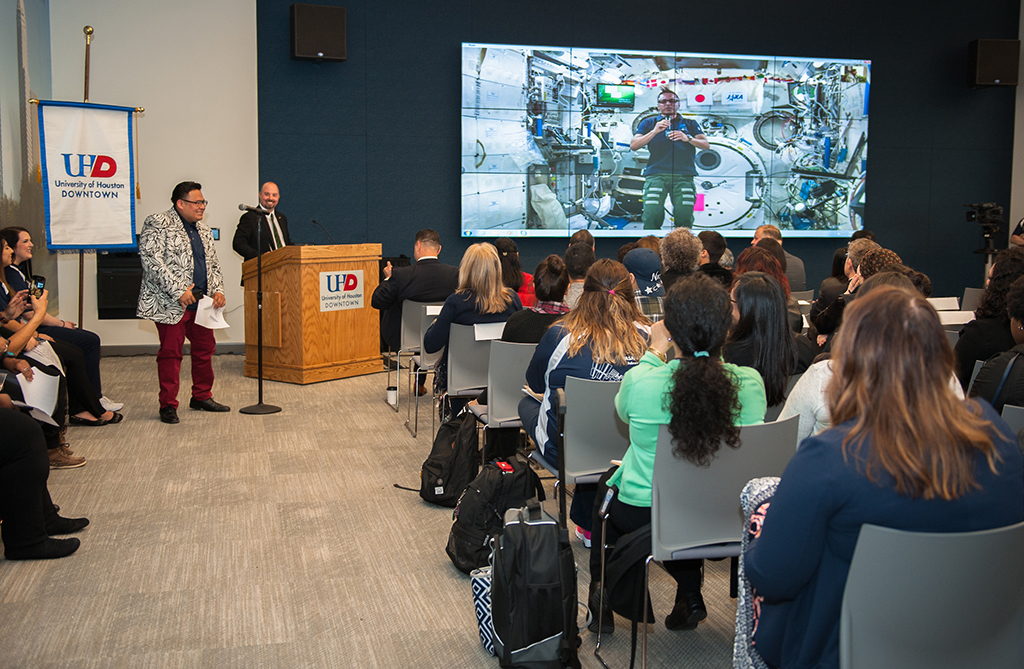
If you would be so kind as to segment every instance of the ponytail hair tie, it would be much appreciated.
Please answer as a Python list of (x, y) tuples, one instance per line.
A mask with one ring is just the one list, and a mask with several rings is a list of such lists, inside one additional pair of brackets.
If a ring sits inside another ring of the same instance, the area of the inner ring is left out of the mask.
[(695, 351), (694, 353), (694, 357), (696, 358), (703, 357), (709, 357), (709, 355), (708, 351)]
[(608, 291), (609, 294), (614, 295), (616, 294), (614, 289), (612, 289)]

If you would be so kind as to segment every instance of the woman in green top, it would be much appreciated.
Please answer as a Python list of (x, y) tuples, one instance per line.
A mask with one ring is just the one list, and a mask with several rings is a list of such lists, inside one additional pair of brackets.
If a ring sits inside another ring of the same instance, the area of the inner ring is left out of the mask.
[[(618, 538), (651, 522), (652, 476), (659, 426), (667, 424), (673, 437), (674, 453), (699, 465), (709, 464), (723, 441), (732, 448), (739, 447), (739, 425), (761, 423), (767, 407), (764, 384), (756, 369), (721, 362), (721, 351), (732, 323), (731, 298), (719, 282), (699, 273), (676, 282), (664, 298), (665, 318), (652, 327), (650, 347), (637, 366), (627, 372), (614, 402), (621, 418), (629, 424), (631, 443), (620, 466), (606, 483), (619, 486), (619, 493), (610, 506), (607, 543), (611, 546)], [(665, 568), (677, 582), (676, 605), (665, 621), (668, 629), (692, 629), (708, 615), (700, 592), (702, 560), (666, 561)], [(600, 562), (600, 550), (591, 551), (591, 571), (590, 604), (595, 615), (591, 630), (596, 631)], [(604, 631), (611, 631), (615, 625), (605, 597)], [(600, 520), (594, 517), (594, 542), (602, 541)], [(598, 494), (599, 501), (605, 496), (603, 487)]]

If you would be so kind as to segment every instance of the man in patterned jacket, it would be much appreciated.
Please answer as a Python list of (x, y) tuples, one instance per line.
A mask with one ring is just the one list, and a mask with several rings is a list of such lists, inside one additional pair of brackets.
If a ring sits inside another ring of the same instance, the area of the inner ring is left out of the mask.
[(184, 339), (190, 340), (193, 383), (189, 408), (217, 412), (228, 412), (230, 408), (212, 399), (213, 374), (212, 357), (216, 344), (213, 331), (195, 323), (197, 304), (204, 294), (212, 297), (215, 308), (224, 307), (223, 280), (210, 228), (201, 222), (207, 205), (198, 183), (187, 181), (176, 185), (171, 196), (173, 206), (168, 211), (151, 215), (145, 220), (140, 236), (139, 251), (144, 271), (136, 316), (156, 322), (161, 347), (157, 356), (159, 384), (160, 420), (165, 423), (179, 423), (177, 397)]

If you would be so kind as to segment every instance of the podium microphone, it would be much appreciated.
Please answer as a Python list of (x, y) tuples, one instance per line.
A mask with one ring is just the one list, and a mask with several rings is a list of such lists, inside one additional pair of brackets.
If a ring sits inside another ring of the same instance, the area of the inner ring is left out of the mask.
[(322, 230), (331, 241), (333, 245), (338, 243), (336, 241), (325, 228), (314, 219), (311, 219), (313, 224), (314, 224)]
[(259, 207), (254, 207), (248, 206), (244, 204), (239, 204), (237, 208), (241, 211), (245, 211), (263, 215), (265, 215), (271, 212), (269, 212)]

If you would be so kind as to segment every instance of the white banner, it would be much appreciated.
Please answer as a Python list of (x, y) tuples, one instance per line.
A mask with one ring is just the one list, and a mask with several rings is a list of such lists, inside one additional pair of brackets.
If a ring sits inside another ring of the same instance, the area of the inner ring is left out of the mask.
[(38, 110), (47, 243), (49, 250), (102, 250), (135, 248), (135, 186), (132, 139), (133, 108), (66, 102), (40, 101)]

